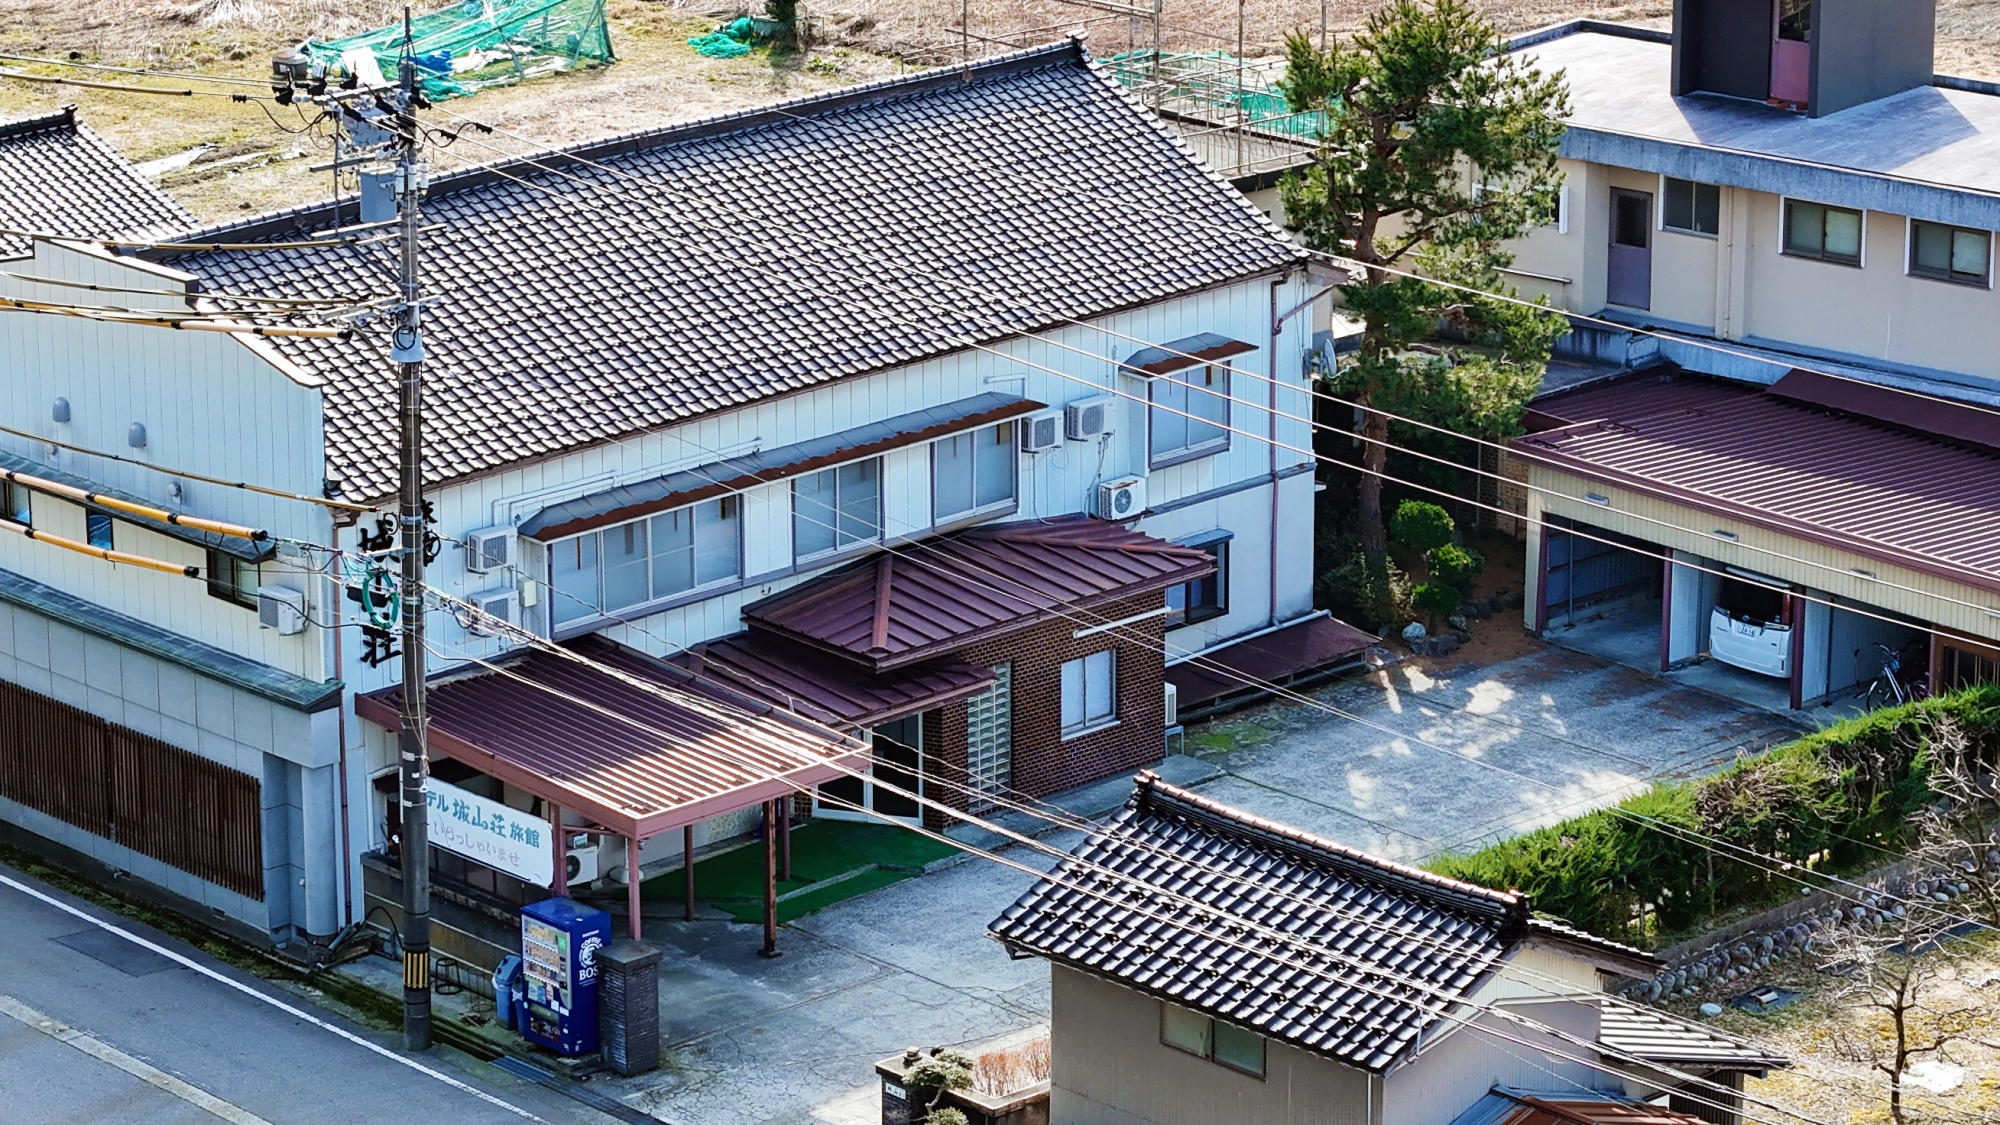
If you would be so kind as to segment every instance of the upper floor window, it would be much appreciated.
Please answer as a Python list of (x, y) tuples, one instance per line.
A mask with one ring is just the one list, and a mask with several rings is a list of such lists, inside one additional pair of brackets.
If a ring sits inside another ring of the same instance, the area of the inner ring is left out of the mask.
[(1719, 210), (1720, 188), (1716, 185), (1668, 177), (1664, 181), (1662, 199), (1662, 225), (1664, 229), (1685, 233), (1712, 236), (1719, 235)]
[(207, 553), (206, 585), (210, 595), (247, 608), (257, 608), (257, 589), (260, 584), (260, 565), (212, 548)]
[(1230, 367), (1206, 364), (1165, 374), (1151, 381), (1149, 388), (1150, 466), (1158, 467), (1218, 452), (1229, 446)]
[(1786, 254), (1857, 266), (1861, 265), (1864, 218), (1860, 211), (1805, 202), (1788, 200), (1786, 204), (1784, 250)]
[(880, 538), (883, 527), (880, 458), (856, 462), (796, 478), (793, 489), (795, 559), (804, 559)]
[(1112, 651), (1106, 649), (1061, 665), (1061, 712), (1063, 737), (1068, 738), (1108, 725), (1115, 720), (1115, 657)]
[(1019, 471), (1014, 422), (1009, 422), (933, 442), (933, 509), (936, 522), (988, 508), (995, 508), (1014, 502)]
[(1988, 285), (1991, 236), (1989, 232), (1912, 219), (1911, 223), (1909, 271), (1910, 275), (1982, 286)]
[(1258, 1078), (1264, 1077), (1266, 1068), (1266, 1042), (1263, 1036), (1169, 1002), (1162, 1002), (1161, 1043)]
[(1165, 623), (1168, 628), (1195, 623), (1226, 614), (1228, 606), (1228, 579), (1229, 539), (1226, 535), (1183, 543), (1209, 552), (1215, 558), (1215, 571), (1208, 576), (1168, 589), (1166, 596), (1167, 613)]
[(601, 614), (606, 614), (738, 578), (741, 568), (740, 499), (732, 495), (562, 540), (551, 545), (552, 615), (557, 625)]
[(92, 547), (103, 550), (114, 550), (113, 518), (106, 513), (86, 513), (86, 536), (88, 544)]
[(21, 525), (31, 525), (31, 509), (30, 490), (24, 486), (12, 481), (0, 481), (0, 517)]

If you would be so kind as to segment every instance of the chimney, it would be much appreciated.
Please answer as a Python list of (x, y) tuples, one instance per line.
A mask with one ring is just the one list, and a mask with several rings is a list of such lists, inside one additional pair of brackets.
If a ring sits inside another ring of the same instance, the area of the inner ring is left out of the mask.
[(1675, 0), (1672, 78), (1674, 95), (1708, 93), (1786, 105), (1816, 118), (1932, 83), (1936, 0)]

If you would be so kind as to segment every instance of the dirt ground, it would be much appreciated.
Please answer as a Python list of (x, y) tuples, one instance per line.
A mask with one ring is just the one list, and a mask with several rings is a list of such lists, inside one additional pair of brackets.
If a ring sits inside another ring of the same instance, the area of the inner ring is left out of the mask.
[[(1766, 1015), (1751, 1015), (1725, 1005), (1723, 1015), (1709, 1022), (1786, 1055), (1797, 1064), (1763, 1079), (1748, 1079), (1746, 1093), (1784, 1105), (1828, 1125), (1888, 1122), (1887, 1077), (1848, 1056), (1840, 1047), (1840, 1039), (1889, 1034), (1886, 1020), (1875, 1026), (1868, 1017), (1836, 1009), (1826, 998), (1826, 978), (1808, 964), (1786, 961), (1748, 981), (1742, 980), (1668, 1006), (1680, 1015), (1699, 1020), (1698, 1004), (1741, 994), (1756, 986), (1772, 984), (1807, 993), (1789, 1008)], [(1910, 1122), (1989, 1122), (2000, 1120), (2000, 1003), (2000, 939), (1989, 935), (1984, 940), (1963, 940), (1932, 956), (1949, 956), (1950, 966), (1926, 1003), (1943, 1012), (1970, 1005), (1982, 1009), (1967, 1041), (1950, 1048), (1949, 1062), (1964, 1069), (1959, 1085), (1940, 1093), (1924, 1088), (1916, 1080), (1906, 1081), (1905, 1108)]]

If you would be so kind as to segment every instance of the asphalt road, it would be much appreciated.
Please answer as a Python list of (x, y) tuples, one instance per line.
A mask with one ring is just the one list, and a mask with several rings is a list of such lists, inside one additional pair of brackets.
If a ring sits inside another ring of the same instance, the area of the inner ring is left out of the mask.
[(444, 1047), (414, 1056), (400, 1050), (400, 1037), (359, 1025), (131, 920), (109, 913), (0, 864), (0, 1123), (140, 1125), (366, 1122), (372, 1125), (478, 1125), (543, 1121), (594, 1125), (611, 1120), (576, 1102)]

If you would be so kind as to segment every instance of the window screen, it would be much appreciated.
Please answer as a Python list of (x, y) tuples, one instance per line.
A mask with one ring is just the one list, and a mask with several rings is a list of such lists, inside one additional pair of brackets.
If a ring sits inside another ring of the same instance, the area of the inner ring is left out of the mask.
[(1151, 462), (1156, 465), (1205, 455), (1228, 447), (1230, 368), (1218, 365), (1205, 365), (1174, 372), (1152, 380), (1149, 393), (1153, 405), (1149, 412)]
[(880, 459), (870, 459), (799, 477), (794, 483), (794, 542), (796, 558), (805, 558), (881, 537)]
[(1987, 285), (1990, 252), (1990, 233), (1920, 220), (1912, 220), (1910, 273), (1914, 275), (1977, 285)]
[(1018, 468), (1014, 424), (1010, 422), (943, 439), (933, 444), (934, 519), (939, 522), (970, 512), (1010, 503), (1015, 497)]

